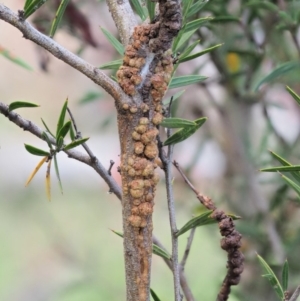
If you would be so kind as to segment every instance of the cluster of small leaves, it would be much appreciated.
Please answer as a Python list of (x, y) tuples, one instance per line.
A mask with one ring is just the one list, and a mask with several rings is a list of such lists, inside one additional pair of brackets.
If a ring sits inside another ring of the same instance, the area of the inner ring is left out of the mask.
[(274, 272), (264, 259), (259, 255), (257, 255), (257, 257), (266, 274), (263, 274), (262, 277), (267, 278), (269, 281), (274, 291), (280, 300), (283, 301), (287, 300), (286, 298), (286, 294), (288, 287), (288, 280), (289, 268), (288, 261), (286, 260), (283, 266), (282, 271), (281, 284), (280, 282), (276, 276)]
[[(25, 148), (30, 154), (43, 157), (41, 161), (37, 165), (33, 171), (28, 178), (26, 182), (25, 186), (29, 185), (29, 184), (43, 164), (46, 162), (48, 162), (46, 174), (46, 189), (47, 197), (50, 201), (51, 195), (50, 189), (51, 185), (50, 177), (52, 158), (54, 161), (55, 171), (60, 186), (61, 192), (63, 192), (62, 187), (58, 166), (57, 157), (57, 153), (61, 151), (67, 151), (80, 145), (86, 142), (90, 138), (77, 139), (76, 135), (75, 135), (72, 123), (70, 120), (65, 122), (67, 108), (68, 106), (68, 101), (66, 100), (63, 106), (58, 120), (57, 127), (55, 135), (51, 132), (46, 123), (42, 120), (46, 130), (43, 134), (43, 138), (47, 143), (50, 150), (46, 151), (31, 145), (25, 143)], [(9, 112), (16, 109), (21, 108), (37, 107), (38, 105), (26, 102), (14, 102), (9, 105)], [(69, 133), (71, 138), (72, 142), (66, 145), (64, 143), (65, 136)], [(54, 140), (55, 138), (55, 144), (53, 140)]]

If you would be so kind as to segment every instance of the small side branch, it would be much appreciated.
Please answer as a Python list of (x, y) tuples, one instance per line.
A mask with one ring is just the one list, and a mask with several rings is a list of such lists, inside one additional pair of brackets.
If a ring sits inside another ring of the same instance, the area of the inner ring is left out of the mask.
[(117, 0), (106, 0), (107, 4), (112, 15), (112, 17), (118, 30), (122, 44), (126, 47), (129, 42), (129, 40), (133, 32), (133, 28), (138, 25), (137, 20), (131, 7), (129, 0), (125, 0), (121, 1)]
[(47, 36), (41, 33), (33, 27), (31, 26), (29, 22), (21, 20), (17, 14), (16, 14), (4, 5), (0, 3), (0, 19), (10, 24), (20, 30), (23, 34), (24, 38), (28, 39), (45, 49), (59, 59), (63, 61), (89, 78), (97, 84), (106, 90), (114, 99), (119, 101), (123, 99), (129, 102), (128, 98), (116, 82), (115, 82), (100, 70), (82, 59), (66, 49)]
[(296, 301), (298, 298), (300, 294), (300, 284), (296, 289), (292, 296), (289, 300), (290, 301)]
[(244, 257), (240, 250), (241, 244), (241, 240), (242, 236), (235, 228), (234, 222), (231, 217), (227, 216), (222, 210), (217, 209), (211, 198), (203, 195), (199, 192), (196, 189), (192, 184), (187, 178), (176, 161), (174, 161), (174, 165), (180, 173), (183, 178), (188, 185), (194, 192), (201, 203), (208, 209), (213, 211), (211, 217), (215, 219), (218, 222), (221, 235), (224, 237), (221, 241), (221, 248), (228, 253), (227, 259), (227, 273), (222, 285), (219, 293), (216, 300), (219, 301), (224, 301), (228, 300), (231, 290), (231, 286), (236, 285), (240, 282), (240, 276), (243, 271), (244, 265), (243, 267)]
[[(98, 159), (94, 160), (93, 161), (89, 155), (85, 155), (80, 152), (76, 150), (72, 150), (64, 151), (69, 157), (91, 166), (103, 179), (107, 184), (112, 192), (121, 200), (122, 196), (122, 192), (120, 187), (114, 179), (114, 178), (110, 176), (108, 172)], [(25, 119), (18, 114), (14, 112), (9, 112), (8, 106), (1, 102), (0, 103), (0, 113), (6, 117), (12, 122), (24, 130), (29, 132), (41, 139), (44, 140), (42, 135), (44, 131), (36, 125), (30, 121)], [(49, 139), (52, 144), (56, 144), (55, 139), (49, 136)]]
[(182, 260), (180, 264), (180, 267), (183, 271), (185, 266), (185, 265), (187, 261), (188, 255), (189, 257), (191, 247), (193, 240), (196, 228), (193, 228), (190, 233), (189, 237), (188, 238), (186, 247)]

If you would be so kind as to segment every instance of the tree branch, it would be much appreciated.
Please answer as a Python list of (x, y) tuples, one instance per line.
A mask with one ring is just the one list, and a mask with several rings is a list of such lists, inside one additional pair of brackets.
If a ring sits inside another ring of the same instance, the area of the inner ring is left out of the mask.
[[(82, 154), (82, 153), (76, 150), (67, 150), (69, 151), (64, 151), (69, 157), (79, 161), (86, 164), (90, 166), (102, 177), (109, 187), (111, 192), (112, 192), (121, 200), (122, 196), (122, 192), (120, 187), (114, 179), (114, 178), (110, 176), (108, 172), (105, 168), (99, 161), (97, 158), (91, 159), (90, 156)], [(1, 102), (0, 103), (0, 113), (2, 114), (18, 126), (26, 131), (28, 131), (39, 138), (44, 140), (42, 135), (44, 131), (36, 125), (30, 121), (22, 117), (18, 114), (14, 112), (9, 112), (8, 106)], [(50, 136), (48, 136), (51, 143), (55, 145), (55, 139)]]
[(108, 6), (118, 31), (122, 44), (126, 47), (129, 42), (129, 40), (133, 32), (133, 28), (138, 25), (136, 17), (134, 13), (128, 0), (118, 1), (120, 0), (106, 0)]
[(29, 22), (21, 20), (17, 14), (16, 14), (4, 5), (0, 3), (0, 19), (10, 24), (18, 29), (23, 33), (23, 37), (32, 41), (48, 51), (52, 54), (59, 59), (63, 61), (89, 78), (97, 84), (106, 90), (114, 99), (119, 101), (130, 102), (129, 98), (123, 91), (117, 83), (100, 70), (69, 51), (47, 36), (44, 35), (37, 30), (31, 26)]

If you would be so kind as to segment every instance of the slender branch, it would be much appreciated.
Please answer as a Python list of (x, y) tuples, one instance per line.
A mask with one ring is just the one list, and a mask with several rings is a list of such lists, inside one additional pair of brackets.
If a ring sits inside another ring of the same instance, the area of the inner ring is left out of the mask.
[(300, 284), (296, 289), (292, 296), (289, 300), (290, 301), (296, 301), (300, 294)]
[(188, 256), (189, 256), (191, 247), (193, 240), (196, 228), (192, 228), (192, 229), (188, 238), (186, 248), (182, 259), (180, 265), (181, 269), (183, 270), (185, 266)]
[[(175, 236), (178, 230), (176, 224), (176, 217), (175, 210), (174, 197), (172, 183), (172, 178), (171, 165), (173, 153), (174, 146), (169, 144), (168, 149), (167, 157), (163, 156), (161, 158), (165, 172), (166, 184), (167, 196), (169, 216), (171, 230), (172, 244), (172, 266), (174, 281), (174, 285), (175, 301), (181, 301), (180, 286), (180, 270), (178, 260), (178, 238)], [(170, 117), (171, 108), (172, 102), (172, 98), (168, 110), (168, 117)], [(171, 134), (171, 131), (168, 127), (167, 132), (167, 137), (169, 138)], [(162, 154), (162, 150), (160, 153)]]
[(133, 32), (133, 28), (138, 25), (137, 20), (129, 2), (129, 0), (122, 0), (124, 1), (116, 0), (106, 0), (108, 6), (119, 33), (122, 44), (126, 47), (129, 42), (129, 40)]
[(17, 14), (16, 14), (4, 5), (0, 3), (0, 19), (10, 24), (18, 29), (23, 33), (23, 37), (32, 41), (38, 45), (45, 49), (59, 59), (63, 61), (89, 78), (104, 89), (116, 100), (127, 102), (130, 102), (129, 98), (123, 91), (117, 83), (110, 78), (104, 73), (100, 70), (69, 51), (47, 36), (44, 35), (37, 30), (31, 26), (29, 22), (21, 20)]
[[(180, 275), (180, 284), (185, 297), (187, 301), (195, 301), (195, 299), (194, 297), (187, 281), (187, 279), (183, 269), (180, 269), (179, 273)], [(160, 247), (161, 249), (165, 250), (164, 246), (161, 243), (157, 238), (153, 236), (153, 243)], [(170, 269), (172, 272), (173, 268), (172, 261), (165, 258), (163, 258), (166, 264)]]
[[(94, 160), (91, 159), (90, 156), (85, 155), (78, 151), (71, 149), (73, 150), (64, 151), (69, 157), (91, 166), (103, 179), (107, 184), (112, 192), (121, 200), (122, 196), (122, 192), (120, 187), (114, 179), (115, 178), (111, 177), (103, 165), (99, 161), (97, 158)], [(42, 135), (44, 131), (36, 125), (30, 121), (22, 117), (18, 114), (13, 111), (9, 113), (8, 106), (1, 102), (0, 103), (0, 113), (7, 117), (10, 121), (14, 123), (24, 130), (29, 132), (41, 139), (44, 140)], [(50, 136), (49, 135), (49, 139), (52, 144), (56, 144), (55, 139)]]

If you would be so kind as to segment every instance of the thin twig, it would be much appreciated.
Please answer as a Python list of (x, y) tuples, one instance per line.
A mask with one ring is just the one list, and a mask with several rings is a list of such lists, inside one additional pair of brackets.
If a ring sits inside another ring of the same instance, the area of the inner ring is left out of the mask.
[(111, 177), (111, 172), (112, 168), (115, 163), (113, 160), (110, 160), (110, 165), (108, 169), (108, 173)]
[(133, 11), (130, 4), (129, 0), (125, 0), (121, 1), (117, 0), (106, 0), (108, 6), (118, 31), (121, 41), (124, 46), (127, 46), (128, 43), (133, 31), (133, 28), (138, 25), (137, 20)]
[[(174, 146), (169, 144), (167, 155), (166, 157), (162, 156), (161, 158), (164, 168), (166, 181), (166, 185), (168, 206), (170, 225), (171, 229), (172, 243), (172, 266), (174, 281), (174, 287), (175, 301), (179, 301), (182, 299), (180, 291), (180, 276), (179, 278), (180, 270), (178, 260), (178, 239), (176, 236), (177, 231), (176, 220), (175, 208), (172, 181), (171, 163), (173, 154), (173, 150)], [(168, 110), (169, 118), (171, 114), (171, 110), (172, 98)], [(167, 132), (167, 137), (169, 138), (171, 134), (171, 131), (168, 127)]]
[(182, 270), (184, 269), (187, 259), (190, 253), (190, 251), (194, 236), (196, 228), (192, 228), (190, 234), (188, 238), (187, 243), (183, 257), (180, 263), (180, 266)]
[(85, 75), (97, 84), (106, 90), (114, 99), (119, 101), (130, 102), (129, 98), (123, 91), (118, 84), (114, 81), (108, 76), (100, 70), (82, 59), (63, 47), (48, 36), (44, 35), (37, 30), (31, 26), (29, 22), (21, 20), (18, 15), (4, 5), (0, 3), (0, 19), (10, 24), (18, 29), (23, 33), (23, 37), (32, 41), (45, 49), (59, 59), (63, 61), (75, 69), (79, 71)]
[(298, 298), (300, 294), (300, 284), (296, 289), (292, 296), (289, 300), (290, 301), (296, 301)]
[[(110, 176), (104, 166), (97, 160), (93, 160), (88, 156), (76, 150), (72, 149), (67, 151), (64, 151), (69, 157), (84, 163), (92, 167), (103, 179), (107, 184), (112, 192), (121, 200), (122, 198), (122, 192), (120, 187), (114, 179), (114, 178)], [(13, 111), (9, 112), (8, 106), (1, 102), (0, 103), (0, 113), (7, 117), (10, 121), (14, 123), (24, 130), (29, 132), (41, 139), (44, 140), (43, 133), (44, 131), (32, 122), (22, 117), (18, 114)], [(54, 145), (56, 144), (55, 138), (48, 136), (51, 143)]]

